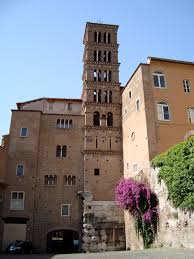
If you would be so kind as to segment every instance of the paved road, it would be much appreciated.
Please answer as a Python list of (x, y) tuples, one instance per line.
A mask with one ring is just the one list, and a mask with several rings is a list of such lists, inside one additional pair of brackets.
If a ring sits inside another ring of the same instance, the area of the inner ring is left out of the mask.
[(99, 253), (81, 254), (77, 254), (45, 255), (10, 255), (5, 255), (1, 254), (0, 259), (188, 259), (192, 258), (194, 259), (194, 248), (193, 250), (185, 249), (148, 249), (150, 250), (136, 251), (129, 251), (111, 252)]

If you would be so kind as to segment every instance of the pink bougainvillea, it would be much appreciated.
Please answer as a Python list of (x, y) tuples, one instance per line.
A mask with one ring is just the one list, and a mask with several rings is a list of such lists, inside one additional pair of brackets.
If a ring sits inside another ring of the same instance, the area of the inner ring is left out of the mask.
[(144, 241), (144, 245), (147, 249), (153, 243), (157, 231), (158, 213), (158, 201), (157, 197), (155, 193), (151, 191), (150, 187), (131, 178), (127, 179), (121, 179), (117, 184), (115, 190), (116, 198), (115, 198), (119, 205), (123, 207), (124, 209), (129, 211), (135, 219), (137, 230), (142, 236)]

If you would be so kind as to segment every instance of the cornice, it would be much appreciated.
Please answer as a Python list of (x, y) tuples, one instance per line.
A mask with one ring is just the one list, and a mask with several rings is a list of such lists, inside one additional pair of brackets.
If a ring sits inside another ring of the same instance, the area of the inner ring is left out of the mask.
[(106, 43), (100, 42), (102, 43), (96, 42), (92, 42), (84, 41), (85, 47), (88, 46), (101, 46), (105, 47), (103, 46), (112, 47), (116, 47), (118, 50), (119, 44), (118, 43), (114, 44)]
[(107, 82), (103, 81), (102, 82), (100, 81), (101, 82), (96, 81), (92, 81), (84, 80), (84, 83), (88, 84), (97, 85), (102, 85), (115, 86), (119, 86), (122, 84), (120, 83)]
[(86, 102), (88, 101), (84, 102), (84, 105), (87, 106), (102, 106), (106, 107), (104, 106), (109, 107), (121, 107), (121, 104), (119, 103), (104, 103), (100, 102), (102, 103), (96, 102)]
[(92, 65), (107, 66), (120, 66), (120, 63), (116, 63), (106, 62), (98, 62), (90, 61), (86, 61), (82, 60), (84, 61), (84, 65)]
[(87, 129), (101, 130), (114, 131), (122, 131), (122, 128), (120, 127), (115, 127), (101, 126), (90, 126), (86, 125), (82, 128)]
[(110, 151), (96, 150), (84, 150), (84, 154), (90, 154), (105, 155), (122, 155), (122, 152), (120, 151)]

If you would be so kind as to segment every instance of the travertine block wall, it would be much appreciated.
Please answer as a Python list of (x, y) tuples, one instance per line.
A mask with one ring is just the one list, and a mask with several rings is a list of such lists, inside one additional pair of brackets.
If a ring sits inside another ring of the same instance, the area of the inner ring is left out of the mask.
[(88, 201), (84, 200), (84, 212), (83, 217), (84, 215), (83, 228), (83, 242), (82, 247), (83, 251), (96, 252), (96, 251), (123, 250), (125, 249), (125, 237), (123, 219), (123, 210), (119, 208), (117, 204), (113, 201)]

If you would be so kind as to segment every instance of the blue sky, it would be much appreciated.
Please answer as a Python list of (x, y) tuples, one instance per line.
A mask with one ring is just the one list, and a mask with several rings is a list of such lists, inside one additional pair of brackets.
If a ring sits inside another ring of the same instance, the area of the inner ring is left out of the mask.
[(81, 94), (82, 86), (82, 64), (83, 46), (82, 41), (86, 21), (117, 24), (120, 26), (118, 38), (120, 45), (119, 53), (120, 69), (120, 81), (124, 86), (133, 71), (140, 62), (146, 62), (147, 56), (155, 56), (176, 59), (194, 61), (194, 0), (164, 0), (160, 1), (148, 0), (98, 0), (98, 1), (86, 0), (0, 0), (0, 122), (0, 135), (8, 133), (9, 129), (11, 114), (10, 110), (16, 108), (15, 103), (36, 98), (44, 97), (79, 98)]

